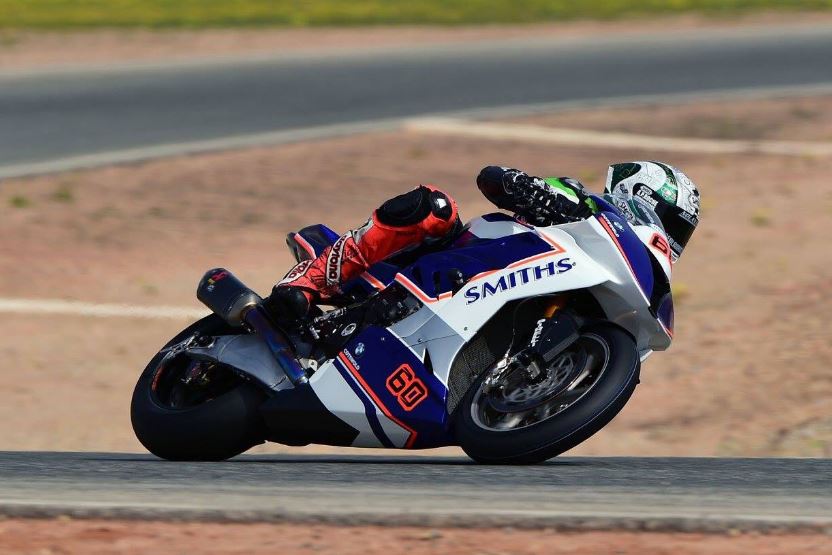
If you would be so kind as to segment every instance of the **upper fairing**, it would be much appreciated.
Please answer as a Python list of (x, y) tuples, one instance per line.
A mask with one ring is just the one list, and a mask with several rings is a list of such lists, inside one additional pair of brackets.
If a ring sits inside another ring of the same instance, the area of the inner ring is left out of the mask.
[[(421, 309), (385, 329), (371, 326), (354, 335), (336, 358), (322, 365), (309, 383), (330, 411), (359, 431), (355, 446), (432, 447), (452, 443), (446, 404), (451, 369), (461, 350), (506, 303), (536, 296), (586, 289), (597, 299), (607, 318), (631, 333), (643, 358), (651, 351), (668, 347), (672, 330), (672, 299), (666, 294), (652, 304), (655, 283), (668, 283), (668, 279), (654, 274), (654, 257), (669, 278), (671, 268), (669, 260), (662, 260), (660, 246), (650, 249), (657, 231), (648, 227), (631, 227), (612, 206), (599, 201), (599, 213), (588, 220), (548, 227), (531, 227), (501, 213), (473, 219), (451, 248), (426, 256), (395, 274), (395, 280), (422, 302)], [(399, 385), (424, 387), (423, 397), (401, 396)], [(465, 276), (461, 284), (448, 277), (456, 269)], [(406, 401), (415, 399), (420, 401), (410, 406)]]
[[(473, 219), (465, 229), (468, 234), (447, 251), (425, 257), (416, 265), (401, 272), (396, 279), (424, 302), (423, 309), (394, 326), (398, 335), (410, 345), (456, 334), (464, 340), (471, 339), (496, 311), (510, 301), (540, 295), (589, 288), (599, 299), (609, 318), (632, 332), (641, 348), (664, 349), (669, 343), (668, 334), (650, 311), (650, 298), (654, 282), (652, 264), (642, 236), (646, 231), (637, 232), (618, 213), (608, 209), (585, 221), (542, 228), (528, 226), (500, 213)], [(443, 279), (445, 273), (458, 267), (467, 270), (463, 287), (454, 293)], [(475, 274), (469, 273), (476, 267), (481, 270)]]
[(516, 219), (503, 213), (488, 214), (472, 219), (466, 226), (466, 231), (478, 238), (483, 239), (489, 239), (502, 237), (510, 235), (529, 232), (534, 229), (533, 227), (522, 223)]
[[(547, 228), (541, 228), (540, 232), (548, 235), (565, 234), (570, 236), (575, 249), (580, 248), (582, 255), (595, 263), (606, 278), (595, 285), (583, 287), (589, 290), (602, 306), (608, 319), (620, 325), (632, 334), (639, 350), (664, 350), (669, 346), (671, 338), (664, 326), (659, 322), (650, 310), (650, 290), (645, 291), (637, 276), (632, 262), (627, 259), (629, 255), (639, 251), (634, 248), (626, 251), (621, 245), (621, 237), (625, 234), (613, 227), (611, 232), (603, 217), (600, 216), (583, 221)], [(643, 246), (639, 249), (647, 256), (646, 251)], [(615, 237), (615, 231), (619, 231), (619, 236)], [(635, 238), (635, 232), (629, 231)], [(641, 260), (649, 264), (649, 260)], [(608, 219), (613, 220), (608, 213)]]

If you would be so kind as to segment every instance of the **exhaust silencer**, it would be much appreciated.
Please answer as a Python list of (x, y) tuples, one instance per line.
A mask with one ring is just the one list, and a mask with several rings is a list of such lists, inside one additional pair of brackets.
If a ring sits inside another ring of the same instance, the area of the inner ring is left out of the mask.
[(228, 322), (232, 326), (238, 327), (244, 324), (264, 342), (291, 382), (297, 386), (308, 382), (308, 377), (296, 358), (287, 340), (281, 331), (273, 326), (260, 304), (262, 300), (258, 295), (247, 287), (229, 271), (223, 268), (216, 268), (207, 272), (200, 281), (197, 290), (197, 298), (210, 309)]

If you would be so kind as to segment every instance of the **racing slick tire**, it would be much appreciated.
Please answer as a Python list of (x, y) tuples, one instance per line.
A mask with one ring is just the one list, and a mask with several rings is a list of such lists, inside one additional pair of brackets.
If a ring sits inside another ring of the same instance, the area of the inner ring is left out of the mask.
[[(535, 422), (524, 422), (522, 413), (501, 412), (494, 406), (503, 407), (494, 397), (505, 397), (504, 389), (491, 389), (499, 393), (489, 393), (486, 380), (494, 369), (484, 372), (469, 388), (455, 412), (454, 426), (457, 440), (467, 455), (477, 462), (488, 464), (533, 464), (543, 462), (580, 444), (608, 424), (626, 404), (639, 381), (640, 361), (634, 340), (627, 332), (614, 324), (602, 323), (583, 329), (576, 344), (588, 352), (594, 352), (593, 358), (583, 357), (587, 365), (591, 359), (597, 368), (592, 382), (584, 393), (574, 391), (575, 400), (560, 410)], [(544, 411), (541, 405), (532, 410)]]
[[(166, 460), (185, 461), (216, 461), (228, 459), (264, 442), (265, 427), (258, 409), (267, 396), (260, 389), (236, 376), (226, 368), (216, 367), (214, 373), (226, 372), (219, 376), (220, 387), (195, 396), (193, 392), (183, 391), (181, 374), (187, 371), (181, 365), (194, 363), (182, 356), (185, 361), (178, 362), (176, 357), (162, 368), (164, 353), (160, 352), (150, 362), (144, 370), (135, 387), (131, 405), (131, 420), (136, 437), (151, 453)], [(197, 333), (208, 336), (232, 332), (218, 315), (210, 315), (184, 330), (168, 343), (165, 348), (178, 343)]]

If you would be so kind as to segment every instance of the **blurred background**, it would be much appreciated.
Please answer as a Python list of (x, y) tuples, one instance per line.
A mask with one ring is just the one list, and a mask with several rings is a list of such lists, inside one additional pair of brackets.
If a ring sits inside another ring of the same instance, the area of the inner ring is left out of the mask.
[(574, 454), (605, 455), (831, 456), (832, 452), (832, 353), (828, 316), (832, 311), (832, 252), (826, 240), (832, 229), (832, 0), (353, 0), (227, 0), (0, 0), (0, 381), (0, 450), (142, 451), (129, 426), (129, 401), (136, 378), (159, 347), (203, 311), (193, 296), (198, 278), (210, 267), (225, 266), (264, 294), (292, 263), (283, 239), (286, 232), (320, 221), (341, 232), (360, 224), (381, 201), (421, 183), (436, 183), (458, 199), (464, 220), (492, 210), (473, 184), (479, 168), (491, 164), (519, 167), (535, 175), (571, 175), (600, 192), (610, 162), (655, 158), (681, 167), (702, 191), (703, 221), (675, 270), (676, 338), (669, 352), (656, 354), (643, 367), (641, 385), (621, 416)]

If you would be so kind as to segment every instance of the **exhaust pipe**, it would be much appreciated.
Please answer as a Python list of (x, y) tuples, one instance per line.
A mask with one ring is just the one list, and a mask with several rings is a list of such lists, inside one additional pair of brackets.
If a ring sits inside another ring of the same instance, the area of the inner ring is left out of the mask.
[(223, 268), (215, 268), (207, 272), (200, 281), (197, 290), (197, 298), (213, 312), (217, 314), (234, 327), (244, 326), (255, 333), (268, 347), (287, 376), (296, 386), (308, 382), (308, 377), (294, 355), (288, 341), (280, 331), (272, 324), (265, 311), (260, 305), (262, 298), (244, 284), (229, 271)]

